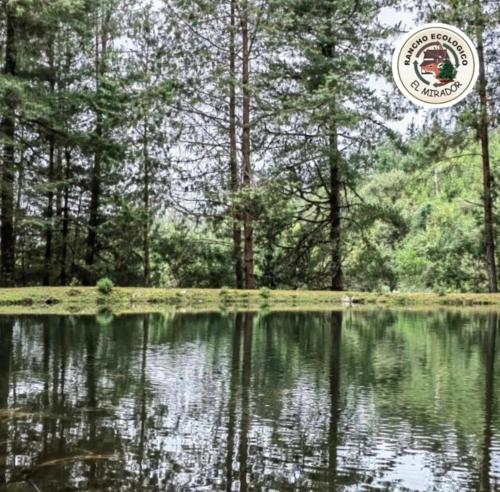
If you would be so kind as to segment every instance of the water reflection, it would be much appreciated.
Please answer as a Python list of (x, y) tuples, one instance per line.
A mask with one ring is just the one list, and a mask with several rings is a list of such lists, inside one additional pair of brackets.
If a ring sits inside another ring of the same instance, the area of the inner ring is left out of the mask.
[(491, 470), (491, 462), (492, 458), (491, 451), (493, 435), (494, 401), (495, 401), (494, 384), (494, 375), (496, 348), (496, 339), (498, 328), (498, 316), (496, 312), (488, 317), (488, 327), (485, 339), (485, 392), (484, 405), (485, 409), (484, 414), (484, 434), (482, 456), (480, 490), (485, 491), (492, 491), (490, 478)]
[[(8, 407), (9, 390), (10, 380), (10, 371), (12, 352), (12, 344), (13, 322), (12, 318), (8, 317), (0, 317), (0, 409), (4, 409)], [(4, 417), (0, 419), (0, 487), (7, 483), (7, 465), (8, 443), (9, 434), (8, 429), (7, 419)]]
[(340, 364), (341, 352), (342, 330), (342, 312), (331, 312), (331, 344), (330, 367), (330, 390), (331, 400), (330, 405), (329, 444), (328, 452), (329, 460), (329, 490), (335, 490), (337, 477), (337, 450), (339, 443), (339, 419), (341, 410), (340, 397), (340, 387), (341, 381)]
[(195, 314), (80, 317), (0, 317), (0, 490), (124, 490), (358, 490), (360, 485), (385, 490), (497, 490), (500, 486), (500, 421), (498, 413), (498, 363), (498, 314), (476, 315), (442, 312), (428, 314), (380, 312), (239, 314)]

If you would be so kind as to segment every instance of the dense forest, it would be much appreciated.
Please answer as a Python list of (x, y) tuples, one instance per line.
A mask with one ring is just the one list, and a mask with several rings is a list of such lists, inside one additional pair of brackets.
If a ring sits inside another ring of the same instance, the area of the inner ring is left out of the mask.
[[(1, 285), (92, 285), (105, 275), (119, 285), (201, 287), (345, 289), (376, 290), (496, 291), (500, 210), (496, 183), (500, 174), (500, 135), (498, 129), (500, 4), (495, 0), (442, 0), (435, 2), (367, 0), (2, 0), (0, 77)], [(418, 110), (397, 92), (389, 68), (395, 41), (405, 29), (396, 19), (403, 10), (419, 21), (444, 21), (465, 30), (476, 44), (481, 69), (475, 91), (450, 110)]]

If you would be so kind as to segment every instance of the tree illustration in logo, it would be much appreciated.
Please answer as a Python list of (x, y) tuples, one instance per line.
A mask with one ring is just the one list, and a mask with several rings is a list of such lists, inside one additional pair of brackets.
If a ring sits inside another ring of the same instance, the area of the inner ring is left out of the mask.
[[(432, 74), (437, 81), (433, 86), (438, 86), (448, 84), (454, 80), (457, 72), (457, 70), (450, 60), (450, 56), (446, 46), (444, 46), (439, 42), (433, 42), (424, 45), (417, 55), (418, 58), (422, 52), (423, 54), (423, 59), (419, 65), (420, 67), (420, 74), (425, 75)], [(417, 62), (415, 62), (415, 69), (418, 77), (417, 66)], [(421, 78), (425, 83), (429, 84), (429, 81)], [(456, 59), (456, 54), (452, 52), (452, 53)]]
[(439, 74), (439, 78), (443, 81), (453, 81), (455, 77), (457, 72), (455, 68), (452, 64), (449, 58), (446, 58), (440, 68)]

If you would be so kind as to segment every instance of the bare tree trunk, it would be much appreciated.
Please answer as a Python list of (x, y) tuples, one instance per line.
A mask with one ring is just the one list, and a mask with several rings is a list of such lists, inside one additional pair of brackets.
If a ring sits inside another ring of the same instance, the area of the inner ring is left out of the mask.
[(54, 273), (53, 283), (60, 282), (61, 268), (60, 270), (62, 249), (62, 238), (60, 224), (62, 223), (63, 207), (63, 194), (64, 190), (61, 184), (64, 179), (63, 150), (60, 145), (57, 147), (56, 158), (56, 164), (55, 179), (57, 183), (57, 186), (55, 194), (55, 210), (54, 231), (56, 247), (56, 253), (54, 256), (53, 265), (53, 269), (57, 274)]
[[(1, 223), (0, 227), (1, 241), (1, 276), (0, 283), (4, 286), (13, 286), (15, 282), (15, 242), (14, 219), (14, 192), (15, 170), (15, 98), (7, 90), (5, 101), (6, 110), (0, 126), (0, 134), (3, 139), (3, 157), (1, 177)], [(16, 72), (16, 32), (14, 7), (9, 2), (4, 2), (6, 17), (5, 61), (3, 73), (8, 76), (14, 76)]]
[(146, 121), (144, 128), (143, 155), (144, 161), (144, 176), (143, 203), (146, 216), (143, 227), (143, 282), (145, 287), (148, 287), (150, 283), (150, 243), (149, 239), (150, 229), (150, 192), (149, 188), (150, 174), (149, 165), (148, 142), (148, 126)]
[[(330, 104), (330, 125), (328, 138), (329, 140), (329, 175), (330, 179), (329, 200), (329, 214), (330, 236), (331, 282), (330, 289), (333, 291), (341, 291), (343, 287), (341, 244), (341, 201), (340, 196), (341, 186), (340, 153), (338, 147), (338, 136), (336, 116), (336, 104), (335, 95), (332, 95), (332, 100)], [(334, 58), (335, 54), (335, 46), (331, 45), (324, 48), (324, 54), (330, 58)]]
[(53, 202), (54, 194), (51, 187), (54, 179), (54, 149), (55, 151), (54, 135), (49, 135), (49, 153), (48, 172), (47, 179), (49, 187), (47, 195), (47, 207), (45, 215), (46, 223), (46, 240), (45, 249), (44, 266), (43, 285), (50, 285), (51, 277), (52, 255), (53, 223), (52, 225), (53, 215)]
[[(50, 132), (48, 137), (49, 143), (49, 155), (47, 179), (48, 186), (47, 197), (47, 207), (45, 215), (46, 224), (45, 227), (46, 237), (44, 265), (43, 285), (50, 285), (51, 279), (52, 255), (53, 229), (53, 203), (54, 195), (52, 187), (54, 179), (55, 136), (53, 132)], [(55, 78), (54, 55), (54, 40), (52, 35), (49, 42), (48, 54), (50, 73), (50, 93), (53, 95), (55, 91)]]
[(241, 3), (241, 22), (242, 44), (242, 83), (243, 103), (242, 120), (243, 124), (242, 137), (243, 184), (247, 194), (245, 201), (244, 214), (244, 260), (245, 288), (250, 289), (254, 289), (254, 267), (253, 244), (253, 215), (251, 199), (248, 195), (250, 191), (252, 184), (251, 149), (250, 136), (251, 132), (250, 111), (250, 89), (249, 85), (250, 61), (249, 35), (248, 28), (248, 3), (245, 1)]
[[(97, 229), (99, 221), (100, 194), (101, 192), (101, 152), (97, 148), (94, 155), (94, 163), (92, 168), (90, 185), (91, 197), (89, 211), (88, 231), (87, 240), (87, 251), (85, 261), (87, 268), (85, 283), (89, 284), (93, 282), (95, 274), (92, 270), (94, 264), (97, 248)], [(102, 130), (101, 119), (99, 115), (96, 125), (96, 137), (99, 142), (102, 137)]]
[[(87, 269), (84, 282), (88, 285), (95, 281), (95, 274), (93, 268), (98, 246), (97, 236), (100, 219), (99, 212), (101, 197), (101, 168), (102, 150), (101, 150), (103, 131), (102, 116), (100, 109), (96, 107), (96, 122), (95, 127), (96, 143), (93, 166), (91, 171), (90, 184), (91, 199), (90, 201), (87, 242), (87, 249), (85, 261)], [(105, 21), (101, 27), (101, 31), (100, 38), (98, 34), (99, 25), (96, 21), (96, 92), (99, 92), (100, 79), (105, 75), (105, 57), (107, 49), (107, 35), (105, 31)]]
[(65, 169), (64, 178), (65, 182), (64, 187), (63, 208), (62, 213), (63, 217), (62, 221), (61, 242), (61, 285), (65, 285), (68, 283), (67, 272), (67, 257), (69, 234), (69, 181), (71, 174), (71, 155), (70, 151), (67, 147), (65, 150)]
[[(21, 152), (19, 160), (17, 176), (17, 192), (14, 219), (14, 229), (18, 230), (18, 224), (20, 220), (22, 197), (22, 192), (24, 188), (24, 152)], [(16, 252), (20, 257), (20, 277), (18, 280), (24, 287), (26, 284), (26, 276), (25, 253), (25, 236), (20, 236), (16, 243)]]
[(230, 162), (230, 177), (231, 181), (230, 186), (233, 197), (232, 211), (233, 223), (233, 257), (235, 273), (235, 280), (236, 288), (241, 289), (243, 286), (243, 271), (241, 245), (241, 228), (239, 206), (234, 204), (235, 196), (239, 189), (239, 178), (237, 156), (236, 129), (236, 73), (235, 30), (235, 0), (231, 0), (230, 29), (229, 54), (230, 78), (229, 113)]
[(332, 118), (330, 141), (330, 152), (329, 161), (330, 179), (329, 202), (330, 232), (331, 262), (331, 291), (341, 291), (343, 287), (341, 256), (341, 241), (340, 192), (341, 185), (340, 178), (338, 142), (335, 116), (333, 113)]
[(479, 82), (480, 110), (478, 130), (481, 143), (482, 155), (483, 183), (484, 232), (485, 236), (486, 258), (489, 288), (489, 292), (497, 292), (496, 260), (495, 255), (495, 237), (493, 211), (492, 182), (490, 167), (489, 142), (487, 100), (487, 83), (485, 69), (483, 38), (483, 25), (482, 16), (478, 0), (476, 0), (476, 41), (479, 60)]
[(77, 274), (78, 270), (77, 263), (77, 256), (79, 252), (78, 246), (80, 243), (80, 225), (83, 219), (81, 219), (82, 213), (82, 195), (80, 195), (76, 212), (74, 219), (75, 229), (72, 244), (71, 251), (70, 274), (72, 280)]

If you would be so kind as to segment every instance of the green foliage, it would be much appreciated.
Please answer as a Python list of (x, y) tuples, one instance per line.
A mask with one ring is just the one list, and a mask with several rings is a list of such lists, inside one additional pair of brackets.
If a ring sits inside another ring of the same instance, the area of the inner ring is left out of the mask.
[[(412, 290), (485, 291), (487, 287), (482, 248), (481, 163), (478, 144), (470, 139), (460, 145), (448, 146), (446, 151), (431, 150), (428, 146), (428, 136), (424, 133), (408, 145), (403, 156), (393, 146), (384, 163), (382, 171), (372, 175), (360, 191), (366, 202), (380, 209), (379, 217), (370, 223), (365, 220), (362, 234), (351, 233), (352, 246), (346, 260), (346, 274), (351, 288), (366, 290)], [(490, 144), (492, 156), (500, 155), (500, 139), (497, 133)], [(404, 163), (414, 162), (405, 173), (384, 170), (396, 167)], [(443, 143), (451, 140), (444, 135), (437, 140)], [(438, 160), (432, 160), (432, 153), (438, 153)], [(390, 215), (381, 212), (388, 209), (392, 210)], [(433, 127), (430, 134), (437, 135), (436, 131)], [(361, 218), (368, 217), (364, 211)], [(393, 214), (396, 220), (390, 219)]]
[[(388, 126), (403, 115), (401, 103), (387, 98), (371, 84), (389, 73), (383, 43), (396, 28), (380, 26), (383, 9), (396, 3), (391, 0), (298, 1), (246, 2), (255, 69), (251, 74), (251, 186), (241, 186), (241, 147), (237, 153), (236, 179), (230, 174), (228, 94), (235, 88), (237, 133), (241, 132), (241, 9), (236, 7), (234, 27), (228, 25), (230, 3), (216, 0), (168, 0), (168, 7), (149, 0), (136, 5), (122, 0), (52, 0), (17, 0), (4, 3), (14, 16), (16, 70), (5, 70), (0, 79), (0, 108), (4, 118), (16, 126), (2, 138), (2, 167), (3, 190), (3, 231), (14, 227), (10, 249), (16, 281), (27, 285), (53, 284), (94, 285), (97, 277), (110, 277), (120, 286), (205, 287), (236, 286), (233, 232), (242, 231), (245, 217), (252, 219), (255, 284), (264, 300), (268, 288), (330, 289), (336, 257), (341, 259), (344, 288), (381, 292), (403, 290), (485, 291), (480, 147), (474, 139), (478, 126), (477, 98), (469, 97), (446, 125), (436, 119), (419, 131), (412, 127), (406, 137)], [(442, 0), (429, 13), (426, 5), (415, 6), (416, 11), (466, 28), (471, 35), (483, 27), (488, 77), (496, 72), (492, 44), (498, 23), (490, 0), (471, 6), (463, 1)], [(494, 105), (498, 90), (492, 78), (488, 85), (488, 114), (495, 211), (500, 205), (495, 184), (499, 174), (500, 143)], [(229, 33), (235, 33), (236, 74), (229, 76)], [(457, 69), (446, 59), (439, 77), (452, 81)], [(1, 33), (3, 55), (8, 52), (7, 23)]]
[(219, 292), (220, 299), (222, 303), (224, 303), (228, 300), (229, 292), (229, 288), (225, 286), (222, 286)]
[(169, 282), (179, 287), (217, 287), (225, 285), (232, 285), (234, 281), (232, 267), (228, 260), (231, 256), (231, 244), (224, 238), (219, 237), (208, 229), (198, 230), (186, 223), (169, 224), (163, 222), (154, 234), (152, 247), (154, 251), (152, 270), (152, 285), (160, 285), (165, 266), (168, 265), (168, 274)]
[(440, 79), (447, 80), (452, 80), (454, 79), (456, 74), (456, 70), (449, 59), (447, 57), (440, 69), (439, 76)]
[(112, 281), (108, 278), (106, 277), (102, 277), (104, 278), (99, 279), (96, 285), (98, 290), (101, 294), (108, 295), (112, 292), (114, 285)]
[(263, 287), (259, 290), (259, 294), (262, 299), (266, 300), (270, 298), (271, 294), (271, 293), (270, 289), (266, 287)]

